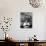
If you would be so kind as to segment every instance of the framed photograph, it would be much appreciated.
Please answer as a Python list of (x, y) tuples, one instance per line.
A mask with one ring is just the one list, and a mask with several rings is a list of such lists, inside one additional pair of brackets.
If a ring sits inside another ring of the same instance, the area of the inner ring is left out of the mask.
[(32, 12), (21, 12), (20, 15), (20, 28), (32, 28)]

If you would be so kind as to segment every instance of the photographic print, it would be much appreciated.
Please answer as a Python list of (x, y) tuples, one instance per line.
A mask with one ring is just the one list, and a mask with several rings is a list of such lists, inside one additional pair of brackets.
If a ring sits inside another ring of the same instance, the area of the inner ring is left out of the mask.
[(20, 15), (21, 15), (20, 18), (20, 28), (32, 28), (32, 12), (21, 12)]
[(29, 0), (30, 5), (35, 8), (36, 8), (40, 7), (43, 3), (43, 0)]

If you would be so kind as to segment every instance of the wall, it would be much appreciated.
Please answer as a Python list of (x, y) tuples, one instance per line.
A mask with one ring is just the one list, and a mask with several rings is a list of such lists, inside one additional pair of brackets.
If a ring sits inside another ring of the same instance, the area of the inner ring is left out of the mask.
[[(45, 21), (46, 9), (44, 5), (42, 6), (44, 7), (36, 8), (31, 7), (28, 0), (0, 0), (0, 18), (5, 17), (3, 16), (9, 17), (13, 17), (13, 20), (12, 25), (10, 31), (8, 31), (11, 35), (12, 33), (12, 36), (16, 38), (18, 40), (26, 40), (30, 38), (28, 37), (32, 37), (35, 33), (36, 34), (38, 39), (40, 40), (44, 40), (45, 38), (45, 33), (46, 35), (45, 30), (46, 30), (45, 27), (45, 23), (46, 19)], [(33, 21), (32, 19), (33, 23), (33, 28), (31, 29), (21, 29), (20, 26), (20, 12), (32, 12), (33, 14)], [(3, 33), (1, 30), (0, 34), (1, 36), (2, 34), (1, 33)], [(0, 40), (1, 39), (4, 37), (0, 36)]]

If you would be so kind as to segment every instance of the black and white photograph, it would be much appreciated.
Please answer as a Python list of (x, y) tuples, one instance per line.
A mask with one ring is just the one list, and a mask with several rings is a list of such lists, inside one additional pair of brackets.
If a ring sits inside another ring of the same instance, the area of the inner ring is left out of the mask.
[(32, 12), (21, 12), (20, 15), (20, 28), (32, 28)]

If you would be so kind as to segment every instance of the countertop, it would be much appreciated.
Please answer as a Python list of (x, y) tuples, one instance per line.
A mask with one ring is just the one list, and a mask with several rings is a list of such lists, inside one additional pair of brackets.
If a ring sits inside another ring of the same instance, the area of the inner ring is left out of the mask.
[(25, 42), (26, 43), (28, 42), (37, 43), (35, 42), (40, 43), (46, 43), (46, 40), (40, 40), (36, 41), (32, 40), (31, 41), (27, 40), (8, 40), (6, 41), (14, 42), (18, 42), (22, 43)]

